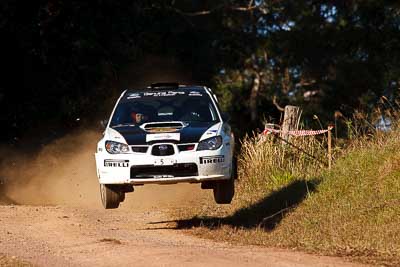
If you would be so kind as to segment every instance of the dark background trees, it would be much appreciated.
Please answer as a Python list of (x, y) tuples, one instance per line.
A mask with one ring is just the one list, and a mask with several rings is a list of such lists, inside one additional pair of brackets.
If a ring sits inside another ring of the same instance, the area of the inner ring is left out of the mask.
[(77, 117), (89, 121), (104, 113), (113, 98), (121, 92), (119, 77), (121, 69), (127, 64), (138, 63), (148, 55), (174, 58), (182, 67), (190, 72), (194, 82), (211, 85), (219, 96), (221, 104), (232, 116), (233, 123), (248, 131), (261, 126), (262, 119), (278, 122), (280, 113), (273, 103), (301, 105), (307, 117), (315, 113), (326, 122), (333, 121), (333, 112), (350, 113), (357, 109), (367, 110), (373, 108), (382, 95), (393, 102), (399, 93), (400, 53), (400, 7), (397, 1), (375, 1), (371, 0), (329, 1), (304, 0), (300, 1), (195, 1), (117, 1), (105, 0), (83, 1), (48, 0), (36, 1), (4, 0), (0, 4), (0, 67), (0, 103), (2, 138), (6, 140), (23, 136), (27, 129), (55, 127), (74, 128)]

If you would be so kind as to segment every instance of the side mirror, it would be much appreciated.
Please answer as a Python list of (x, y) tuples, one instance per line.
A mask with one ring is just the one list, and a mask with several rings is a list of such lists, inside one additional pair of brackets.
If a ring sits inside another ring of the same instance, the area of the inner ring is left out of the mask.
[(225, 112), (224, 111), (221, 115), (224, 122), (229, 122), (230, 120), (231, 119), (229, 114)]
[(101, 119), (100, 124), (102, 127), (103, 128), (105, 129), (107, 127), (108, 121), (109, 120), (104, 119), (106, 120), (102, 120)]

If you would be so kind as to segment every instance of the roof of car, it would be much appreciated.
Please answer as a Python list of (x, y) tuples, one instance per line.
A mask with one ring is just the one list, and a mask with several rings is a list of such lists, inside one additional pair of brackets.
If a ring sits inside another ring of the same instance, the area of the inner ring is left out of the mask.
[(194, 91), (200, 91), (204, 92), (206, 90), (204, 86), (194, 85), (188, 85), (174, 84), (164, 83), (160, 83), (158, 84), (152, 84), (152, 85), (145, 88), (127, 89), (127, 93), (142, 92), (154, 91), (163, 90), (175, 90)]

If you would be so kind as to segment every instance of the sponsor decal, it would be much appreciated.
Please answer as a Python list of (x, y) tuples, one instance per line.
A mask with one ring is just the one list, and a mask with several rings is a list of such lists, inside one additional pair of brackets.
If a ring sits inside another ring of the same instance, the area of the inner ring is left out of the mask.
[(173, 114), (173, 112), (158, 112), (158, 116), (172, 116)]
[(201, 96), (203, 95), (199, 92), (195, 91), (190, 91), (189, 94), (189, 96)]
[(143, 96), (147, 96), (160, 97), (166, 97), (180, 95), (185, 95), (185, 92), (179, 91), (161, 91), (159, 92), (147, 92), (143, 93)]
[(225, 160), (223, 155), (219, 155), (221, 156), (210, 156), (200, 157), (200, 164), (208, 164), (223, 163), (224, 161)]
[(219, 131), (217, 130), (208, 130), (206, 134), (207, 135), (214, 135)]
[(156, 134), (147, 134), (146, 137), (146, 142), (156, 141), (163, 140), (171, 140), (180, 141), (180, 133), (158, 133)]
[(117, 160), (105, 159), (104, 162), (104, 166), (107, 167), (129, 167), (129, 160)]
[(138, 93), (132, 93), (128, 95), (127, 98), (128, 99), (132, 99), (141, 98), (140, 94)]
[(155, 175), (152, 177), (156, 179), (167, 178), (174, 178), (174, 176), (172, 175)]

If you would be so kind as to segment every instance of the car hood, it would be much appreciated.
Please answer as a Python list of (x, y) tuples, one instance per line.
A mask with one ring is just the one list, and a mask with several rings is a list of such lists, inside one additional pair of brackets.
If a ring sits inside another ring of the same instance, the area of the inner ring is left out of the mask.
[[(128, 126), (113, 128), (112, 129), (118, 132), (126, 141), (127, 145), (144, 145), (153, 143), (166, 141), (176, 143), (195, 143), (199, 142), (201, 138), (210, 128), (214, 129), (217, 123), (213, 122), (191, 122), (181, 129), (177, 130), (172, 133), (173, 134), (179, 133), (179, 140), (162, 139), (164, 133), (171, 133), (171, 131), (160, 131), (157, 133), (151, 133), (146, 131), (138, 126)], [(157, 141), (148, 141), (148, 135), (157, 135), (161, 137), (161, 139), (157, 137)], [(211, 130), (209, 134), (216, 135), (217, 130)]]

